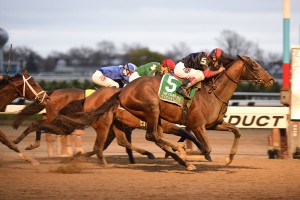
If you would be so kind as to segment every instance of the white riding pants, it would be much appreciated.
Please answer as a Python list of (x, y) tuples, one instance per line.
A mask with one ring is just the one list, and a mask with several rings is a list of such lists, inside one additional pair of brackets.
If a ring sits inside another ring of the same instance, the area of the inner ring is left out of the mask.
[(142, 77), (137, 73), (139, 72), (135, 72), (131, 74), (129, 78), (129, 82), (131, 82), (136, 79), (140, 77)]
[(96, 71), (92, 76), (92, 81), (96, 84), (100, 86), (109, 87), (115, 87), (119, 88), (119, 84), (110, 78), (103, 75), (101, 71), (97, 70)]
[(191, 80), (191, 81), (196, 79), (198, 83), (200, 81), (201, 81), (205, 79), (205, 77), (202, 71), (200, 70), (196, 70), (191, 68), (187, 68), (185, 67), (183, 62), (180, 62), (176, 64), (174, 70), (174, 74), (180, 78), (187, 79)]

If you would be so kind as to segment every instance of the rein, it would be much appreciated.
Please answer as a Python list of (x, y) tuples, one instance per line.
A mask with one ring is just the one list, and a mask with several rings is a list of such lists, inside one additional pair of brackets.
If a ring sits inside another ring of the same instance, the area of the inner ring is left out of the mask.
[[(249, 60), (245, 60), (241, 57), (239, 57), (243, 62), (243, 67), (242, 65), (241, 74), (245, 67), (248, 70), (252, 77), (253, 75), (254, 79), (250, 80), (237, 80), (237, 81), (233, 79), (226, 73), (226, 69), (215, 78), (213, 76), (212, 81), (212, 86), (209, 90), (208, 93), (213, 93), (216, 97), (218, 99), (224, 103), (227, 104), (230, 102), (228, 101), (226, 101), (220, 98), (215, 92), (215, 91), (217, 88), (216, 84), (215, 84), (220, 77), (224, 74), (225, 74), (230, 81), (236, 84), (238, 84), (240, 82), (252, 82), (258, 84), (262, 82), (262, 79), (255, 74), (250, 68), (248, 65), (250, 58), (247, 59)], [(253, 65), (251, 62), (251, 66)]]

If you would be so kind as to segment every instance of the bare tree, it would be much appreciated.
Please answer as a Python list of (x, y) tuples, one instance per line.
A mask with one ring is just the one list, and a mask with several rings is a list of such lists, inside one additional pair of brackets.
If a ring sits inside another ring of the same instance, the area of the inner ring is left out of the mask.
[(172, 45), (172, 49), (167, 51), (166, 54), (167, 57), (171, 58), (175, 61), (179, 61), (180, 60), (184, 57), (191, 53), (190, 47), (188, 47), (186, 43), (182, 42), (180, 42), (180, 43), (176, 45)]
[(102, 41), (98, 43), (97, 44), (97, 48), (92, 57), (93, 63), (96, 65), (105, 66), (111, 64), (116, 54), (116, 48), (113, 42), (109, 41)]
[(219, 38), (215, 38), (221, 48), (227, 53), (230, 55), (234, 56), (239, 55), (247, 55), (254, 58), (258, 58), (262, 56), (263, 52), (258, 46), (258, 44), (256, 44), (251, 41), (246, 40), (246, 39), (235, 32), (233, 31), (227, 30), (223, 30)]
[(70, 60), (75, 59), (82, 65), (91, 66), (93, 64), (91, 58), (95, 51), (92, 48), (88, 47), (79, 47), (81, 48), (73, 47), (75, 48), (71, 48), (68, 53), (69, 59)]

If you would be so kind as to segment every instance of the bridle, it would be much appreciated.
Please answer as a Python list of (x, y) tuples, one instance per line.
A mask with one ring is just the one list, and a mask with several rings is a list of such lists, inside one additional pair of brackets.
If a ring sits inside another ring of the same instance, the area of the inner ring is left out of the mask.
[[(253, 75), (254, 79), (246, 80), (247, 79), (243, 80), (239, 79), (240, 80), (235, 80), (231, 77), (228, 74), (225, 69), (222, 73), (220, 73), (216, 78), (212, 78), (212, 86), (209, 90), (208, 93), (210, 94), (212, 91), (216, 97), (217, 98), (224, 103), (227, 104), (230, 102), (228, 101), (226, 101), (220, 98), (215, 92), (216, 88), (217, 90), (217, 85), (215, 84), (220, 77), (224, 74), (225, 74), (228, 79), (234, 83), (237, 84), (240, 82), (252, 82), (257, 84), (262, 83), (262, 79), (254, 73), (258, 71), (258, 70), (255, 69), (254, 65), (252, 62), (250, 63), (250, 58), (247, 57), (248, 60), (244, 60), (242, 57), (238, 56), (243, 62), (243, 67), (242, 65), (241, 74), (245, 67), (251, 75), (252, 77)], [(251, 68), (248, 66), (249, 62), (251, 65)], [(256, 70), (254, 72), (250, 69)], [(231, 64), (229, 67), (232, 66)]]
[[(43, 103), (47, 95), (45, 91), (43, 90), (37, 93), (36, 91), (28, 81), (29, 80), (33, 77), (29, 76), (27, 79), (24, 75), (22, 75), (23, 81), (23, 93), (20, 92), (11, 80), (8, 79), (9, 84), (12, 85), (12, 86), (21, 98), (26, 98), (26, 87), (27, 85), (30, 90), (35, 96), (35, 100), (40, 101), (38, 102)], [(42, 98), (38, 97), (42, 94), (43, 94)]]

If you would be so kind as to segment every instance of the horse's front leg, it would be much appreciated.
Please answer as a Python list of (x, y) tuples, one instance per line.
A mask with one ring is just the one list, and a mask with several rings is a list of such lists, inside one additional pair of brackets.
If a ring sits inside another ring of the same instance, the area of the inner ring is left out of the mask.
[(228, 165), (232, 162), (235, 155), (237, 151), (238, 143), (239, 145), (239, 140), (241, 136), (239, 128), (231, 124), (224, 121), (223, 122), (215, 127), (215, 130), (222, 131), (228, 131), (233, 132), (235, 137), (234, 136), (234, 141), (231, 148), (230, 152), (229, 157), (227, 157), (225, 161), (226, 165)]
[(211, 150), (212, 150), (208, 140), (208, 138), (206, 130), (205, 125), (200, 125), (202, 126), (190, 127), (190, 129), (195, 135), (199, 142), (200, 142), (201, 146), (201, 150), (204, 155), (206, 160), (211, 161), (212, 161), (210, 154)]
[[(162, 137), (163, 131), (162, 127), (159, 125), (155, 127), (156, 126), (151, 126), (151, 123), (148, 123), (148, 126), (146, 134), (146, 139), (150, 141), (154, 141), (157, 146), (158, 146), (167, 153), (176, 161), (181, 165), (185, 166), (188, 171), (195, 170), (196, 168), (195, 166), (185, 161), (186, 154), (184, 149), (183, 148), (180, 144), (176, 145), (171, 142), (168, 141), (163, 139)], [(172, 149), (179, 151), (180, 155), (177, 155)], [(151, 132), (153, 130), (155, 131), (153, 131), (151, 135)]]
[(189, 139), (190, 140), (198, 147), (201, 152), (201, 154), (203, 154), (205, 155), (205, 159), (209, 160), (207, 161), (212, 161), (210, 155), (208, 154), (202, 153), (207, 151), (206, 150), (204, 147), (196, 138), (191, 132), (179, 127), (179, 126), (176, 125), (165, 121), (161, 121), (163, 122), (162, 125), (164, 132), (164, 133), (176, 135), (181, 137), (178, 142), (179, 143), (181, 143), (185, 141), (185, 139)]

